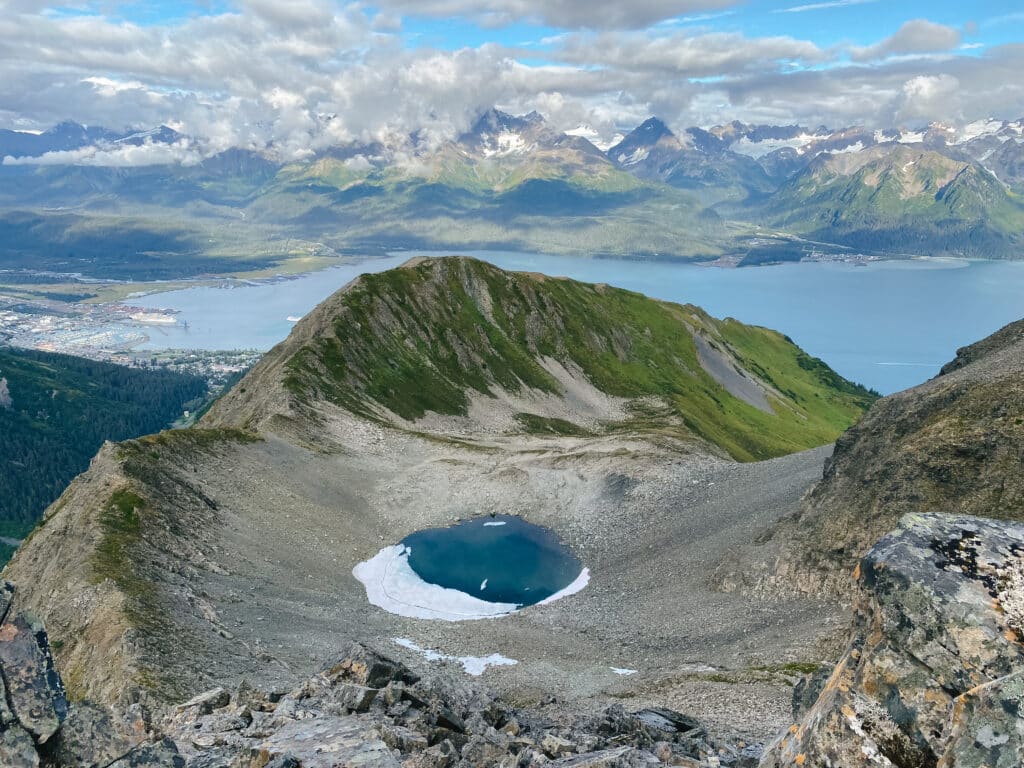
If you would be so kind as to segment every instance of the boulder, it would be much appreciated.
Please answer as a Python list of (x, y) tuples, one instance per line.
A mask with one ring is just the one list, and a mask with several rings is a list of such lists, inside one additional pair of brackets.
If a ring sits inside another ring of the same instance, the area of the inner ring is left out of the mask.
[(40, 762), (32, 737), (27, 731), (16, 725), (11, 725), (0, 733), (0, 766), (7, 768), (38, 768)]
[(127, 755), (111, 764), (105, 768), (185, 768), (186, 761), (179, 753), (175, 744), (169, 739), (164, 739), (155, 743), (143, 745), (135, 749)]
[(344, 681), (371, 688), (382, 688), (392, 681), (411, 684), (419, 680), (404, 665), (380, 654), (359, 643), (354, 643), (345, 655), (325, 668), (323, 674), (332, 681)]
[(6, 697), (14, 716), (24, 729), (31, 733), (36, 742), (43, 744), (55, 734), (68, 711), (62, 683), (54, 668), (49, 644), (45, 630), (39, 622), (28, 616), (19, 614), (8, 618), (0, 627), (0, 666), (6, 686)]
[(106, 766), (127, 755), (132, 747), (129, 741), (119, 733), (110, 714), (97, 706), (84, 702), (70, 707), (68, 715), (55, 736), (51, 753), (58, 766)]
[(862, 560), (857, 573), (862, 590), (853, 641), (802, 721), (792, 726), (765, 754), (761, 766), (878, 764), (909, 768), (936, 766), (1024, 765), (1020, 714), (1024, 660), (1024, 524), (970, 517), (924, 514), (905, 516), (896, 530), (879, 541)]
[(273, 759), (288, 756), (298, 760), (302, 768), (336, 768), (347, 765), (357, 765), (361, 768), (399, 768), (400, 764), (393, 756), (388, 745), (374, 734), (359, 717), (323, 717), (293, 721), (283, 726), (255, 750), (250, 765), (262, 766)]

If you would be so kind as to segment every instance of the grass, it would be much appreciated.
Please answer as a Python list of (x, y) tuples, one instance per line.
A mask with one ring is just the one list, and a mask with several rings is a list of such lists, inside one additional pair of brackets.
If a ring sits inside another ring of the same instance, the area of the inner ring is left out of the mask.
[[(431, 259), (414, 266), (366, 276), (339, 299), (329, 330), (296, 351), (287, 363), (285, 385), (301, 403), (324, 398), (359, 415), (378, 418), (381, 406), (410, 421), (430, 411), (448, 415), (466, 415), (471, 391), (486, 395), (497, 387), (512, 392), (531, 390), (557, 394), (561, 387), (538, 362), (546, 356), (583, 371), (592, 384), (609, 395), (647, 403), (630, 426), (665, 432), (666, 436), (703, 438), (740, 460), (759, 460), (828, 443), (855, 421), (876, 395), (840, 377), (821, 361), (807, 355), (782, 334), (729, 320), (717, 321), (696, 307), (664, 303), (621, 289), (503, 271), (470, 258)], [(778, 392), (768, 414), (729, 394), (700, 367), (692, 331), (703, 333)], [(523, 413), (519, 421), (529, 431), (579, 434), (581, 427)], [(664, 404), (661, 410), (648, 404), (651, 398)]]
[(131, 489), (123, 488), (112, 493), (100, 511), (98, 522), (102, 535), (91, 557), (93, 584), (110, 579), (128, 599), (126, 605), (126, 615), (134, 626), (156, 629), (161, 625), (159, 609), (156, 603), (156, 589), (152, 582), (137, 571), (135, 551), (142, 541), (143, 519), (147, 506), (146, 501)]
[(580, 437), (589, 437), (595, 434), (591, 431), (564, 419), (545, 417), (529, 413), (517, 413), (514, 418), (527, 432), (532, 434)]

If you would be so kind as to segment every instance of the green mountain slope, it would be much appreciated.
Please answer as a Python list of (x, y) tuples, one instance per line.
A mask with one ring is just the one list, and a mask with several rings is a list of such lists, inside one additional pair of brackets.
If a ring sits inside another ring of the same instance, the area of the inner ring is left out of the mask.
[(621, 289), (523, 273), (511, 273), (466, 257), (414, 261), (385, 273), (364, 276), (329, 299), (297, 326), (291, 337), (269, 353), (239, 387), (215, 405), (210, 420), (250, 428), (276, 415), (266, 409), (276, 388), (294, 411), (315, 411), (324, 400), (368, 419), (413, 424), (429, 413), (467, 417), (473, 400), (511, 392), (527, 402), (564, 397), (567, 386), (558, 371), (568, 371), (606, 395), (621, 399), (630, 415), (624, 418), (608, 415), (595, 426), (524, 406), (519, 420), (526, 430), (567, 434), (636, 431), (695, 441), (740, 460), (763, 459), (827, 443), (858, 418), (874, 395), (842, 378), (777, 332), (710, 317), (697, 307), (664, 303)]
[(873, 250), (888, 250), (926, 255), (950, 254), (986, 258), (1018, 257), (1024, 242), (1024, 205), (985, 169), (926, 150), (903, 145), (880, 145), (857, 153), (822, 155), (784, 186), (771, 198), (764, 211), (769, 223), (821, 239)]
[(206, 382), (198, 377), (163, 371), (146, 371), (64, 355), (6, 348), (0, 350), (0, 535), (20, 536), (31, 526), (74, 476), (83, 471), (104, 440), (122, 440), (164, 428), (180, 416), (187, 403), (206, 395)]

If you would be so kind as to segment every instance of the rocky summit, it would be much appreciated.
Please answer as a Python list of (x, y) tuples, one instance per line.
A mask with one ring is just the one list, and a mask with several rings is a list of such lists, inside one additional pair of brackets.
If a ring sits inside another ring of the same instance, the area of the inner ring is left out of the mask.
[(879, 541), (863, 559), (859, 569), (860, 597), (853, 640), (844, 656), (826, 678), (819, 677), (821, 696), (771, 749), (763, 764), (767, 768), (792, 765), (873, 765), (909, 768), (921, 766), (1010, 768), (1021, 765), (1024, 748), (1024, 526), (965, 516), (907, 515), (896, 530)]

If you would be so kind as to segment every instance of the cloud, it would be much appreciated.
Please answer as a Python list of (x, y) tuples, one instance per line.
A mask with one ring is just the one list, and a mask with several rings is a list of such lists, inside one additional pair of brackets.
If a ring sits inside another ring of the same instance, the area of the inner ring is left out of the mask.
[[(755, 36), (665, 25), (647, 29), (572, 29), (548, 41), (543, 51), (489, 44), (449, 51), (404, 46), (401, 13), (413, 0), (386, 0), (383, 10), (325, 0), (299, 0), (292, 6), (264, 0), (241, 0), (233, 9), (169, 23), (140, 25), (101, 16), (54, 15), (28, 10), (0, 15), (0, 126), (42, 130), (66, 118), (119, 130), (169, 125), (191, 139), (185, 146), (97, 149), (47, 157), (42, 162), (121, 165), (173, 162), (189, 163), (234, 146), (269, 153), (283, 159), (304, 158), (342, 143), (385, 144), (394, 157), (413, 158), (412, 134), (420, 146), (434, 147), (464, 131), (483, 110), (496, 105), (511, 112), (542, 111), (558, 129), (590, 124), (608, 139), (655, 113), (676, 129), (732, 121), (887, 127), (899, 122), (966, 121), (989, 116), (1018, 119), (1024, 112), (1024, 44), (960, 52), (957, 30), (922, 20), (909, 21), (890, 37), (855, 51), (825, 48), (795, 36)], [(603, 25), (615, 21), (610, 3), (559, 3), (548, 10), (564, 20), (590, 6)], [(482, 6), (486, 13), (542, 14), (543, 6), (530, 0), (494, 0)], [(646, 19), (688, 8), (731, 3), (651, 2), (638, 4)], [(415, 5), (428, 11), (478, 7), (467, 0), (423, 0)], [(917, 54), (944, 49), (942, 57)]]
[(661, 21), (689, 13), (717, 10), (737, 5), (740, 0), (380, 0), (379, 6), (405, 14), (440, 18), (461, 17), (477, 20), (491, 26), (500, 26), (523, 21), (570, 29), (640, 29)]
[(905, 22), (894, 35), (874, 45), (851, 50), (851, 57), (856, 61), (870, 61), (894, 55), (930, 53), (948, 51), (958, 47), (961, 41), (961, 32), (957, 29), (923, 19), (916, 19)]
[(562, 51), (552, 55), (562, 61), (581, 65), (596, 63), (613, 71), (669, 75), (675, 74), (690, 77), (726, 76), (752, 69), (776, 69), (779, 62), (796, 60), (814, 64), (826, 59), (828, 55), (813, 43), (788, 37), (768, 37), (751, 39), (737, 33), (710, 33), (699, 35), (675, 34), (653, 37), (640, 33), (605, 33), (597, 36), (575, 36), (567, 41)]
[(774, 10), (773, 13), (797, 13), (835, 8), (844, 7), (876, 2), (878, 0), (825, 0), (827, 1), (799, 5)]
[(6, 166), (21, 165), (73, 165), (115, 167), (134, 167), (178, 164), (187, 166), (198, 164), (204, 157), (185, 140), (172, 144), (162, 144), (146, 143), (139, 145), (121, 145), (103, 148), (87, 147), (75, 150), (49, 152), (39, 157), (4, 157), (2, 164)]

